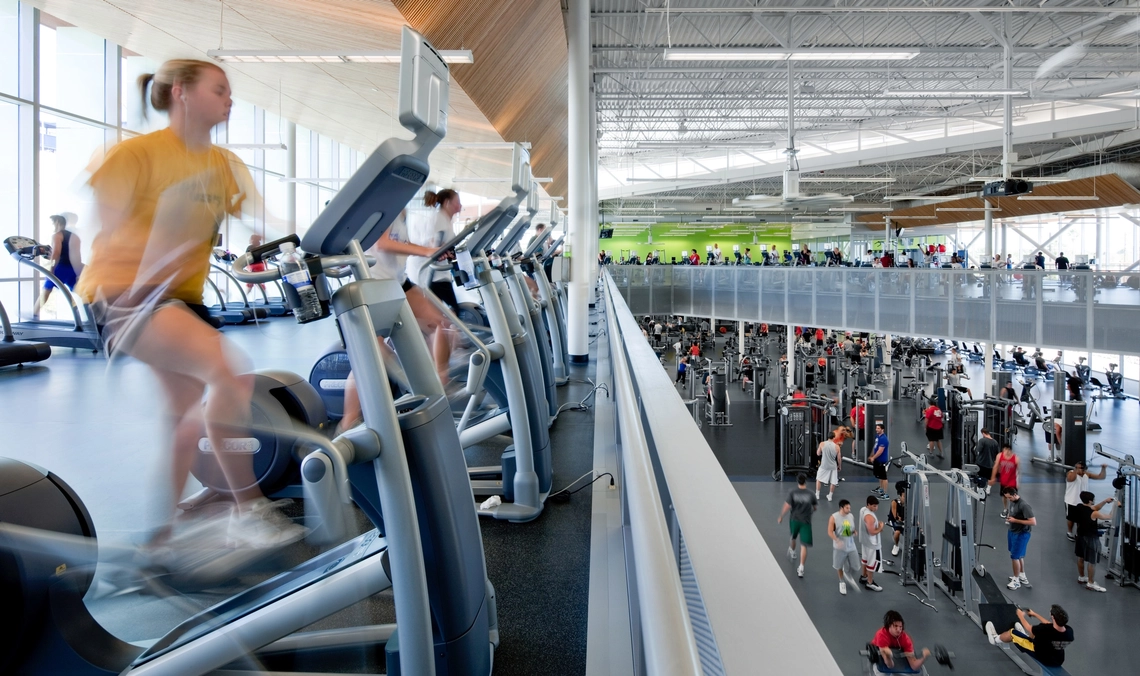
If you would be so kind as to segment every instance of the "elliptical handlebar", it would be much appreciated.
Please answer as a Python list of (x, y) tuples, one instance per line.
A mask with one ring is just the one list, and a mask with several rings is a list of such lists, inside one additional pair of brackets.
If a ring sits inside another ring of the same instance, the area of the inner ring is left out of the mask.
[[(236, 256), (231, 265), (231, 273), (240, 281), (253, 284), (270, 283), (283, 278), (280, 268), (275, 267), (260, 271), (247, 270), (248, 265), (266, 260), (279, 254), (281, 245), (285, 243), (292, 243), (299, 246), (299, 238), (294, 234), (265, 244), (250, 251)], [(353, 268), (360, 263), (360, 259), (354, 254), (342, 254), (338, 255), (318, 255), (323, 272), (331, 277), (343, 277), (353, 274)], [(370, 266), (376, 262), (372, 256), (362, 256), (365, 263)]]

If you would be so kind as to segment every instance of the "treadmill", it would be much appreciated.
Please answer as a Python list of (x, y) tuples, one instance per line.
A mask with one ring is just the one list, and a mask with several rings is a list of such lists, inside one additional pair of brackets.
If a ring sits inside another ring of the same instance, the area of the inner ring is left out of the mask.
[(0, 341), (0, 368), (14, 365), (21, 366), (25, 363), (39, 362), (45, 360), (51, 356), (51, 350), (49, 345), (43, 342), (16, 340), (13, 334), (10, 322), (2, 303), (0, 303), (0, 324), (3, 330), (3, 337)]
[(20, 264), (33, 268), (51, 280), (66, 299), (72, 314), (72, 321), (32, 320), (12, 324), (10, 330), (14, 340), (40, 342), (53, 346), (100, 351), (102, 347), (98, 329), (91, 314), (86, 307), (51, 271), (35, 260), (42, 256), (51, 256), (51, 247), (37, 243), (34, 239), (17, 235), (4, 239), (4, 246), (12, 258)]

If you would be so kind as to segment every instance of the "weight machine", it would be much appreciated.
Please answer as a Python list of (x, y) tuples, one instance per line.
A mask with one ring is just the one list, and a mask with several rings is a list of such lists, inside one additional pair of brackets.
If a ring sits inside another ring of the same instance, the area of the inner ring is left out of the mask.
[(794, 399), (789, 396), (780, 398), (777, 403), (779, 418), (775, 430), (775, 446), (777, 450), (773, 478), (781, 482), (785, 474), (803, 472), (813, 477), (818, 465), (816, 451), (820, 443), (829, 438), (831, 418), (834, 414), (833, 401), (823, 396), (809, 396), (802, 399)]
[(864, 416), (865, 426), (861, 431), (856, 427), (856, 436), (852, 443), (851, 455), (847, 460), (853, 464), (870, 469), (872, 465), (870, 458), (875, 446), (876, 437), (874, 432), (876, 425), (882, 424), (885, 430), (889, 430), (890, 413), (888, 400), (877, 400), (856, 398), (855, 406), (864, 408)]
[[(941, 470), (929, 464), (925, 458), (909, 452), (904, 441), (900, 457), (910, 457), (914, 464), (903, 466), (908, 486), (908, 500), (902, 538), (900, 585), (917, 587), (923, 596), (912, 593), (922, 603), (937, 610), (933, 603), (934, 589), (939, 588), (962, 615), (967, 617), (981, 629), (987, 622), (995, 619), (1003, 625), (1007, 624), (1003, 618), (1013, 616), (1015, 606), (1007, 602), (993, 578), (978, 561), (978, 548), (993, 547), (979, 542), (984, 524), (985, 508), (984, 478), (977, 476), (977, 465), (966, 465), (964, 469)], [(947, 499), (945, 517), (941, 523), (936, 523), (931, 516), (931, 482), (947, 485)], [(941, 557), (935, 557), (929, 540), (940, 531), (942, 536)]]
[(708, 373), (708, 383), (706, 392), (705, 421), (710, 426), (731, 426), (730, 405), (727, 388), (727, 371), (730, 363), (726, 360), (725, 362), (711, 363)]
[(1140, 488), (1140, 466), (1131, 455), (1125, 455), (1104, 447), (1099, 443), (1093, 443), (1095, 453), (1118, 463), (1117, 475), (1112, 482), (1119, 504), (1114, 507), (1110, 527), (1107, 534), (1106, 578), (1115, 580), (1119, 586), (1127, 585), (1140, 588), (1140, 504), (1137, 493)]
[(951, 467), (960, 469), (967, 464), (976, 464), (977, 456), (977, 442), (980, 432), (979, 422), (984, 413), (984, 400), (969, 400), (959, 391), (951, 389), (946, 391), (945, 425), (949, 428), (950, 443)]
[[(1087, 412), (1086, 404), (1081, 401), (1061, 401), (1053, 400), (1051, 409), (1052, 413), (1047, 430), (1049, 442), (1049, 455), (1044, 458), (1033, 457), (1031, 462), (1068, 471), (1079, 461), (1086, 461), (1086, 431), (1085, 420)], [(1059, 422), (1061, 429), (1061, 434), (1058, 440), (1056, 433), (1056, 426)]]

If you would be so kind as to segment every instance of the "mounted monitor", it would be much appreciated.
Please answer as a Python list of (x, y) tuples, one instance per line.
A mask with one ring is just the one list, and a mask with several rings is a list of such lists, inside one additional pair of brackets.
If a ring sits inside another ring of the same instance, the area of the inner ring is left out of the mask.
[(357, 240), (364, 249), (371, 247), (382, 235), (427, 179), (430, 169), (427, 158), (446, 133), (449, 78), (448, 67), (436, 51), (421, 35), (405, 26), (402, 32), (402, 54), (400, 66), (398, 108), (400, 124), (416, 135), (412, 141), (389, 137), (372, 153), (316, 218), (300, 244), (304, 251), (326, 255), (338, 255), (346, 252), (350, 241)]

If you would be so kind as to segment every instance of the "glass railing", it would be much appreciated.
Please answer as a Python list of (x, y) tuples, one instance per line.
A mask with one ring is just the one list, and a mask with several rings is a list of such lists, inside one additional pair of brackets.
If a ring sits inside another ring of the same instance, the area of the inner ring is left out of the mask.
[[(622, 294), (635, 295), (642, 314), (657, 301), (665, 305), (654, 312), (673, 311), (672, 273), (663, 268), (617, 269), (623, 280), (622, 293), (611, 275), (602, 272), (608, 360), (599, 359), (599, 381), (612, 383), (619, 444), (617, 487), (620, 499), (627, 570), (629, 626), (634, 635), (634, 673), (715, 674), (794, 673), (823, 675), (842, 673), (775, 558), (641, 330)], [(700, 296), (688, 303), (725, 303), (720, 312), (736, 312), (738, 275), (727, 269), (710, 269), (710, 287), (687, 285), (682, 292)], [(663, 282), (668, 277), (667, 293), (650, 293), (649, 277)], [(638, 285), (631, 285), (629, 275), (638, 275)]]
[(668, 314), (939, 338), (1125, 354), (1140, 354), (1140, 289), (1140, 273), (1079, 270), (979, 270), (907, 268), (708, 266), (664, 266), (611, 266), (607, 267), (632, 314)]

